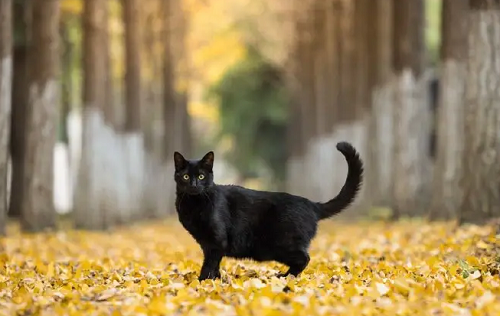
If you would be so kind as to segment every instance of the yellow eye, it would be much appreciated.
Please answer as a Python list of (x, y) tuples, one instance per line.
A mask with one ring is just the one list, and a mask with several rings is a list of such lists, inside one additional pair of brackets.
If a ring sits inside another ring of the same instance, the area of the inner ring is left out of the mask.
[(187, 181), (188, 179), (189, 181), (189, 175), (188, 174), (184, 174), (183, 177), (183, 179)]
[(202, 174), (200, 174), (198, 177), (199, 180), (202, 180), (206, 177)]

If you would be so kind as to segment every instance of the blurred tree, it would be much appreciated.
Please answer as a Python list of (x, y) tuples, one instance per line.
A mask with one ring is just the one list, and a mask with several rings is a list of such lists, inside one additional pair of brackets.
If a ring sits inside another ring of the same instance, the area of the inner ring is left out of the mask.
[(229, 136), (233, 141), (231, 148), (226, 154), (226, 158), (238, 171), (244, 179), (256, 176), (262, 168), (271, 172), (279, 187), (283, 184), (285, 173), (286, 149), (287, 95), (283, 80), (282, 74), (279, 69), (269, 64), (254, 47), (249, 46), (246, 59), (228, 70), (221, 80), (210, 89), (209, 96), (214, 97), (219, 101), (220, 109), (220, 130), (219, 139)]
[(69, 144), (69, 138), (67, 124), (67, 119), (72, 106), (73, 85), (74, 86), (72, 73), (73, 67), (74, 46), (71, 40), (70, 33), (72, 16), (61, 14), (59, 30), (61, 42), (61, 48), (62, 52), (61, 61), (61, 69), (62, 67), (61, 76), (61, 110), (59, 116), (59, 127), (60, 131), (58, 134), (61, 141), (67, 145)]
[(161, 155), (161, 150), (163, 150), (162, 142), (159, 141), (159, 128), (162, 123), (162, 83), (162, 68), (163, 52), (158, 48), (163, 48), (162, 35), (163, 37), (163, 17), (162, 6), (164, 1), (155, 0), (150, 2), (148, 6), (143, 7), (141, 18), (142, 31), (141, 36), (141, 54), (144, 58), (141, 59), (144, 81), (143, 88), (144, 104), (147, 104), (147, 111), (143, 111), (142, 120), (141, 124), (144, 131), (145, 142), (145, 146), (148, 151), (156, 156)]
[(27, 231), (37, 231), (55, 225), (55, 211), (53, 201), (53, 185), (54, 181), (53, 168), (53, 151), (56, 139), (57, 107), (59, 100), (59, 85), (57, 81), (59, 58), (59, 0), (33, 0), (33, 17), (31, 31), (33, 44), (30, 50), (29, 67), (29, 99), (26, 117), (26, 147), (24, 165), (24, 171), (22, 221), (22, 228)]
[(139, 13), (140, 6), (138, 0), (122, 0), (123, 8), (123, 17), (125, 41), (125, 61), (126, 65), (125, 80), (125, 102), (126, 106), (125, 127), (126, 132), (141, 132), (141, 97), (140, 44)]
[(186, 46), (188, 26), (188, 19), (184, 5), (185, 1), (176, 1), (177, 7), (176, 13), (177, 19), (176, 28), (179, 30), (175, 32), (177, 34), (175, 42), (177, 47), (175, 60), (176, 60), (177, 69), (176, 74), (176, 90), (177, 94), (176, 103), (176, 122), (180, 122), (180, 126), (177, 129), (176, 134), (180, 135), (179, 148), (189, 157), (192, 153), (192, 147), (191, 122), (188, 110), (188, 96), (190, 73), (189, 55)]
[(163, 32), (164, 36), (163, 41), (164, 48), (163, 71), (163, 94), (164, 98), (163, 102), (164, 106), (163, 110), (164, 126), (164, 134), (165, 138), (164, 143), (164, 159), (171, 162), (173, 151), (177, 150), (180, 151), (180, 149), (174, 149), (175, 125), (175, 105), (176, 101), (175, 94), (175, 67), (174, 54), (172, 45), (173, 39), (173, 26), (172, 28), (173, 8), (172, 1), (164, 1), (162, 8), (164, 16), (163, 18), (164, 24)]
[(75, 227), (83, 229), (106, 229), (110, 224), (111, 214), (106, 214), (106, 210), (96, 203), (97, 197), (94, 193), (97, 179), (95, 169), (100, 162), (96, 146), (103, 135), (97, 134), (97, 129), (100, 125), (99, 116), (103, 115), (103, 110), (107, 105), (107, 85), (106, 78), (110, 76), (106, 72), (106, 56), (107, 50), (103, 44), (107, 27), (107, 11), (108, 1), (98, 0), (88, 0), (84, 2), (82, 21), (83, 31), (82, 47), (83, 51), (83, 96), (82, 153), (78, 175), (78, 190), (75, 200)]
[(428, 201), (428, 197), (425, 190), (429, 179), (431, 163), (429, 157), (429, 140), (430, 133), (428, 105), (425, 96), (426, 83), (423, 77), (424, 67), (425, 46), (423, 33), (424, 27), (424, 0), (394, 0), (394, 64), (397, 82), (395, 88), (394, 131), (395, 141), (394, 145), (393, 200), (394, 217), (409, 215), (414, 216), (422, 215)]
[[(324, 66), (319, 64), (322, 58), (315, 54), (315, 50), (323, 45), (325, 39), (320, 36), (325, 34), (322, 29), (325, 25), (324, 10), (318, 1), (293, 1), (294, 23), (294, 54), (292, 64), (290, 90), (296, 111), (289, 127), (292, 131), (290, 135), (293, 148), (290, 170), (290, 178), (296, 183), (292, 190), (316, 200), (321, 195), (316, 178), (317, 172), (320, 168), (316, 165), (317, 152), (313, 148), (317, 148), (313, 141), (320, 131), (325, 132), (326, 125), (320, 112), (323, 108), (321, 92), (316, 89), (320, 87), (320, 66), (322, 71)], [(323, 53), (319, 48), (319, 55)], [(318, 57), (318, 62), (314, 61)]]
[(8, 193), (7, 188), (8, 180), (9, 142), (10, 128), (11, 106), (12, 64), (12, 0), (4, 0), (0, 2), (0, 154), (0, 231), (0, 235), (5, 234), (5, 223), (7, 218), (8, 204)]
[(354, 1), (342, 1), (340, 2), (342, 13), (341, 18), (341, 36), (342, 36), (339, 54), (341, 61), (341, 71), (340, 106), (338, 115), (340, 123), (351, 122), (355, 119), (355, 87), (356, 83), (355, 72), (355, 57), (354, 18)]
[(357, 120), (362, 120), (366, 114), (370, 109), (370, 95), (369, 86), (371, 78), (370, 69), (368, 64), (369, 50), (368, 44), (369, 44), (368, 30), (370, 18), (375, 13), (369, 11), (369, 5), (374, 2), (371, 0), (356, 0), (354, 3), (354, 20), (355, 56), (354, 63), (356, 68), (355, 79), (356, 77), (355, 92), (355, 109)]
[(328, 106), (326, 102), (327, 80), (325, 77), (326, 73), (326, 52), (325, 48), (326, 40), (326, 12), (327, 2), (319, 1), (315, 1), (313, 4), (312, 14), (313, 14), (311, 34), (314, 34), (312, 44), (312, 48), (314, 55), (311, 66), (313, 72), (314, 88), (313, 92), (315, 104), (314, 106), (315, 110), (314, 114), (316, 123), (315, 128), (315, 135), (322, 137), (326, 135), (329, 130), (328, 127), (328, 118), (326, 114)]
[(393, 132), (392, 128), (393, 106), (393, 98), (391, 85), (393, 69), (393, 45), (392, 28), (393, 0), (371, 1), (371, 25), (368, 32), (370, 57), (371, 76), (370, 80), (372, 103), (371, 119), (369, 125), (369, 139), (368, 144), (369, 166), (371, 177), (367, 178), (367, 184), (370, 196), (375, 205), (384, 206), (389, 206), (391, 197), (392, 167)]
[(340, 45), (340, 41), (341, 37), (340, 32), (340, 18), (341, 8), (338, 0), (331, 0), (327, 2), (326, 13), (325, 49), (326, 59), (326, 78), (324, 78), (327, 87), (326, 91), (327, 95), (326, 101), (327, 105), (327, 111), (325, 116), (328, 121), (326, 123), (329, 134), (334, 130), (339, 103), (339, 97), (340, 91), (339, 87), (340, 83), (340, 75), (339, 71), (340, 67), (340, 60), (338, 52)]
[(460, 205), (462, 195), (459, 183), (462, 171), (461, 164), (463, 145), (463, 117), (465, 101), (466, 66), (468, 53), (467, 48), (467, 18), (468, 0), (443, 0), (442, 17), (442, 34), (440, 76), (440, 96), (437, 121), (437, 159), (434, 171), (434, 179), (433, 200), (430, 215), (430, 219), (451, 219), (456, 217), (456, 212)]
[(109, 25), (110, 9), (110, 4), (108, 0), (100, 0), (104, 2), (102, 15), (103, 13), (103, 24), (100, 37), (102, 50), (100, 58), (102, 60), (104, 76), (104, 87), (103, 108), (104, 120), (112, 127), (116, 127), (117, 125), (113, 94), (114, 88), (111, 72), (112, 68), (110, 41), (110, 29)]
[(468, 14), (468, 39), (469, 51), (466, 81), (465, 128), (464, 149), (462, 158), (464, 174), (461, 183), (463, 194), (463, 201), (460, 207), (459, 222), (481, 223), (490, 218), (500, 217), (500, 158), (499, 154), (500, 142), (499, 128), (500, 124), (500, 2), (492, 0), (470, 0)]
[(26, 140), (26, 110), (29, 97), (29, 93), (28, 64), (28, 53), (29, 53), (31, 21), (31, 4), (32, 0), (13, 0), (13, 22), (14, 40), (13, 63), (12, 102), (10, 145), (10, 150), (12, 163), (11, 191), (10, 195), (9, 216), (16, 217), (21, 215), (23, 196), (24, 163)]
[(172, 152), (175, 150), (182, 152), (188, 157), (191, 153), (191, 139), (190, 122), (187, 108), (188, 104), (187, 91), (189, 78), (187, 68), (188, 55), (186, 53), (186, 39), (187, 23), (185, 11), (180, 0), (174, 0), (164, 2), (164, 47), (165, 52), (164, 69), (164, 109), (166, 158), (171, 160)]
[[(367, 154), (368, 142), (367, 143), (368, 131), (368, 122), (367, 118), (371, 108), (371, 91), (370, 82), (372, 69), (369, 64), (369, 39), (368, 35), (369, 27), (374, 27), (368, 24), (375, 13), (370, 10), (370, 5), (373, 4), (373, 0), (356, 0), (354, 3), (354, 40), (353, 73), (354, 105), (355, 120), (351, 123), (354, 127), (352, 135), (349, 135), (353, 144), (358, 150), (366, 165), (370, 158)], [(372, 183), (365, 181), (358, 198), (357, 216), (364, 214), (372, 201), (368, 201), (369, 195), (371, 188), (367, 187)], [(372, 174), (373, 167), (365, 170), (365, 179), (369, 179)]]

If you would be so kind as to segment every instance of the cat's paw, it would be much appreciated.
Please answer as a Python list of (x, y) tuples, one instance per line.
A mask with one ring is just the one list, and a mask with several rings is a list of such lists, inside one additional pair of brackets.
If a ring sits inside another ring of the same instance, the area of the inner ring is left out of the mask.
[(279, 273), (275, 276), (278, 278), (282, 278), (283, 277), (285, 278), (289, 275), (291, 275), (287, 272), (285, 273)]
[(210, 279), (214, 280), (220, 278), (221, 278), (221, 276), (220, 271), (212, 271), (210, 272), (201, 274), (198, 279), (200, 282), (204, 280)]

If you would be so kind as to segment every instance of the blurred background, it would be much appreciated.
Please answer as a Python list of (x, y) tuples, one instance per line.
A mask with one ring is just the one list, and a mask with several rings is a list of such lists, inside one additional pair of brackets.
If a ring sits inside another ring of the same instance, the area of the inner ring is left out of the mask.
[[(361, 196), (344, 216), (353, 219), (420, 217), (477, 222), (497, 216), (499, 158), (496, 150), (500, 142), (494, 131), (498, 126), (499, 101), (492, 98), (498, 90), (498, 53), (488, 47), (498, 42), (498, 31), (481, 32), (482, 27), (500, 24), (487, 16), (500, 5), (488, 1), (446, 0), (105, 0), (1, 0), (0, 87), (0, 178), (0, 228), (8, 218), (19, 219), (25, 231), (36, 231), (56, 226), (58, 215), (67, 214), (78, 229), (105, 229), (143, 219), (164, 218), (174, 214), (173, 152), (177, 150), (191, 158), (199, 158), (211, 149), (215, 151), (215, 181), (222, 184), (231, 183), (258, 189), (286, 191), (323, 202), (335, 196), (345, 182), (347, 163), (334, 146), (340, 141), (348, 141), (358, 149), (366, 166), (365, 180)], [(483, 119), (465, 122), (466, 113)]]

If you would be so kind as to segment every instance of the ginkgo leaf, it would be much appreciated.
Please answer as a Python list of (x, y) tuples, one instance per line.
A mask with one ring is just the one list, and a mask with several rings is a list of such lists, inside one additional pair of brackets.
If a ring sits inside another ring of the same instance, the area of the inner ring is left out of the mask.
[(221, 266), (222, 279), (198, 281), (203, 256), (199, 247), (177, 221), (124, 228), (111, 233), (98, 233), (66, 231), (63, 236), (47, 233), (28, 237), (17, 233), (2, 239), (5, 251), (0, 257), (0, 315), (25, 315), (29, 314), (54, 315), (306, 315), (500, 315), (500, 277), (498, 272), (500, 245), (490, 237), (494, 227), (458, 228), (450, 234), (447, 224), (400, 223), (388, 224), (375, 223), (343, 224), (329, 222), (321, 223), (317, 236), (311, 244), (311, 259), (306, 271), (297, 277), (277, 278), (277, 274), (288, 268), (277, 262), (258, 263), (246, 260), (223, 259)]

